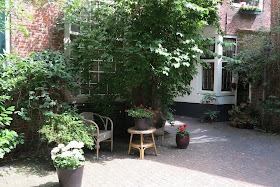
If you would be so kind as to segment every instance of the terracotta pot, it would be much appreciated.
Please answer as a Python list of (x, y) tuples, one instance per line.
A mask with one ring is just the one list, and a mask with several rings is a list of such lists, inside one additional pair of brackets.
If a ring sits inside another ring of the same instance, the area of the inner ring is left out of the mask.
[(143, 119), (135, 119), (135, 128), (138, 130), (146, 130), (150, 127), (149, 123), (149, 119), (145, 118), (141, 118)]
[(241, 123), (237, 123), (238, 128), (244, 129), (245, 127), (246, 129), (246, 124)]
[(246, 124), (246, 128), (249, 129), (253, 129), (254, 127), (254, 125), (252, 124), (248, 124), (250, 123)]
[(188, 147), (190, 139), (189, 135), (183, 136), (179, 136), (181, 135), (176, 134), (176, 143), (178, 148), (182, 149), (186, 149)]
[(82, 178), (83, 174), (84, 166), (81, 166), (76, 169), (73, 170), (67, 169), (56, 168), (56, 169), (58, 176), (59, 182), (61, 187), (81, 187), (82, 182)]
[(233, 121), (231, 121), (229, 122), (230, 126), (235, 127), (237, 127), (237, 122)]

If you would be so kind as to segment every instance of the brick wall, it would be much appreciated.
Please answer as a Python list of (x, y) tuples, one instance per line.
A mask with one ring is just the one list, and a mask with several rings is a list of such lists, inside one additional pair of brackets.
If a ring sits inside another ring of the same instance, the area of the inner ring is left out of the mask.
[(47, 49), (59, 50), (63, 49), (64, 32), (62, 31), (59, 32), (54, 26), (56, 24), (56, 20), (60, 19), (63, 16), (59, 8), (58, 4), (53, 3), (49, 3), (46, 7), (37, 7), (31, 6), (25, 7), (26, 11), (30, 12), (33, 17), (31, 20), (21, 20), (14, 16), (11, 17), (11, 21), (18, 24), (24, 25), (28, 31), (29, 29), (29, 37), (27, 37), (20, 31), (15, 31), (11, 36), (11, 50), (12, 52), (22, 56), (26, 56), (33, 52), (40, 52)]
[(257, 30), (261, 28), (262, 27), (268, 31), (271, 27), (271, 0), (264, 0), (264, 4), (263, 11), (260, 15), (255, 15), (241, 14), (238, 12), (238, 8), (236, 8), (230, 5), (230, 0), (225, 0), (219, 10), (219, 14), (221, 18), (220, 22), (222, 30), (225, 31), (227, 35), (237, 35), (238, 30)]

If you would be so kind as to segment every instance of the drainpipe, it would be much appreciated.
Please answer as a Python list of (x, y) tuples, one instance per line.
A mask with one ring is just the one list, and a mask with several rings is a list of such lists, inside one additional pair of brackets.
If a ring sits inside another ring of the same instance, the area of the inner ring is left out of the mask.
[(226, 13), (225, 22), (225, 36), (227, 33), (227, 23), (228, 25), (227, 21), (228, 13)]

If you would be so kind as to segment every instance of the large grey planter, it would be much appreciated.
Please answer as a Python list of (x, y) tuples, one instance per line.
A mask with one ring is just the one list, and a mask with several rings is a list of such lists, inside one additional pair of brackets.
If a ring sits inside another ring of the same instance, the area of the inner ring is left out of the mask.
[(63, 169), (57, 168), (56, 169), (58, 176), (59, 182), (61, 187), (81, 187), (82, 183), (82, 179), (83, 175), (84, 166), (81, 166), (74, 170), (67, 169)]

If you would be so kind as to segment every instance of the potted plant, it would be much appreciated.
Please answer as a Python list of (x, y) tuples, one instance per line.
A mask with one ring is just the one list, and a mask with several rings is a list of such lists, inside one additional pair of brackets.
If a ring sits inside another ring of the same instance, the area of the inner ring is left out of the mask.
[(239, 10), (240, 13), (245, 14), (256, 14), (254, 15), (258, 14), (261, 14), (261, 9), (256, 6), (242, 4)]
[(177, 130), (176, 137), (176, 143), (178, 148), (182, 149), (186, 149), (188, 147), (190, 139), (189, 132), (185, 129), (187, 128), (187, 124), (182, 125), (184, 126), (179, 126)]
[(60, 144), (56, 147), (52, 149), (51, 153), (51, 157), (53, 161), (54, 166), (56, 169), (58, 175), (60, 186), (64, 187), (80, 187), (82, 183), (82, 179), (85, 160), (85, 157), (84, 157), (82, 148), (84, 147), (84, 143), (83, 142), (71, 141), (70, 143), (65, 146), (64, 144)]
[(235, 83), (230, 83), (229, 87), (233, 90), (236, 90), (237, 86), (237, 84)]
[[(124, 111), (128, 113), (128, 116), (130, 116), (134, 118), (135, 122), (135, 128), (138, 130), (147, 130), (149, 127), (149, 120), (157, 116), (155, 115), (160, 112), (158, 111), (154, 111), (153, 112), (152, 107), (144, 107), (142, 104), (139, 106), (134, 105), (134, 107), (130, 109)], [(156, 122), (155, 119), (154, 122)]]
[(256, 113), (254, 112), (253, 111), (251, 105), (246, 103), (242, 103), (238, 106), (233, 106), (231, 110), (227, 111), (230, 116), (229, 121), (230, 119), (230, 125), (234, 127), (242, 128), (246, 128), (251, 129), (257, 124), (257, 118), (256, 118), (252, 116)]

